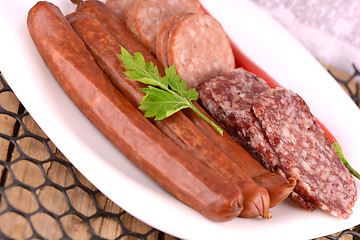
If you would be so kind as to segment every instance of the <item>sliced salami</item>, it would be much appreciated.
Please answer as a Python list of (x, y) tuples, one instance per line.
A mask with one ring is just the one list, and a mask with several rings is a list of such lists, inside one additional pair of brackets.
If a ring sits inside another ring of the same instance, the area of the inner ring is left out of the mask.
[(204, 81), (224, 73), (232, 71), (235, 68), (234, 57), (227, 35), (219, 22), (209, 15), (199, 14), (191, 14), (178, 20), (171, 30), (168, 41), (167, 57), (168, 65), (175, 64), (178, 74), (185, 80), (188, 87), (195, 87)]
[(352, 208), (356, 202), (357, 192), (354, 181), (349, 171), (345, 168), (330, 142), (312, 114), (309, 108), (303, 99), (293, 92), (282, 88), (278, 88), (265, 91), (257, 96), (254, 102), (253, 109), (254, 113), (259, 120), (268, 140), (279, 157), (279, 167), (285, 172), (286, 176), (295, 178), (298, 182), (291, 197), (300, 204), (314, 205), (335, 216), (341, 218), (348, 218), (352, 213)]
[(133, 0), (135, 3), (131, 4), (127, 11), (126, 17), (126, 21), (127, 25), (130, 29), (143, 43), (153, 54), (156, 54), (156, 40), (157, 34), (162, 23), (168, 18), (178, 13), (184, 12), (193, 13), (204, 13), (198, 1), (196, 0)]
[(252, 106), (254, 100), (258, 94), (249, 92), (241, 94), (236, 98), (232, 101), (232, 108), (234, 112), (235, 126), (237, 130), (237, 134), (238, 142), (243, 145), (246, 150), (266, 168), (271, 171), (286, 176), (279, 167), (279, 159), (273, 148), (268, 141), (265, 135), (261, 125), (259, 121), (254, 114), (252, 110)]
[(253, 101), (258, 94), (270, 88), (264, 80), (249, 72), (241, 68), (238, 68), (231, 72), (219, 76), (203, 83), (197, 88), (201, 101), (204, 106), (212, 115), (232, 138), (236, 140), (240, 144), (256, 159), (264, 166), (273, 172), (279, 173), (278, 164), (278, 157), (271, 146), (266, 139), (259, 122), (252, 111), (252, 107)]

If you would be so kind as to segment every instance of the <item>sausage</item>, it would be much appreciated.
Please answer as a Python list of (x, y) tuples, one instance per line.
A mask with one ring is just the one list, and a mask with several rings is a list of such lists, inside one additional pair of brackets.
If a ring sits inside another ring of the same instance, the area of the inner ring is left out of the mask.
[(178, 74), (185, 80), (188, 87), (196, 87), (201, 83), (220, 74), (232, 71), (235, 68), (234, 57), (227, 35), (219, 22), (209, 15), (199, 14), (190, 14), (179, 19), (172, 28), (170, 32), (167, 47), (167, 61), (169, 66), (175, 64)]
[[(190, 152), (210, 167), (220, 172), (239, 185), (243, 192), (244, 198), (243, 210), (240, 215), (243, 217), (253, 217), (257, 216), (270, 217), (268, 210), (270, 205), (268, 193), (265, 188), (259, 186), (243, 171), (235, 164), (202, 133), (182, 112), (179, 112), (163, 120), (153, 122), (158, 128), (175, 142), (185, 151)], [(129, 80), (123, 73), (124, 69), (119, 60), (114, 53), (120, 53), (120, 47), (118, 46), (119, 38), (131, 38), (119, 31), (113, 34), (109, 34), (109, 29), (116, 29), (107, 25), (116, 24), (110, 16), (106, 22), (102, 17), (102, 22), (90, 17), (86, 9), (93, 8), (90, 12), (94, 18), (99, 16), (108, 14), (101, 9), (96, 7), (100, 2), (91, 1), (80, 4), (77, 9), (78, 17), (69, 20), (74, 29), (87, 45), (97, 61), (99, 65), (108, 76), (113, 83), (129, 100), (134, 106), (138, 107), (144, 94), (140, 89), (145, 85)], [(131, 41), (137, 41), (134, 37)], [(138, 49), (130, 49), (134, 52)], [(99, 11), (94, 11), (95, 7)], [(153, 58), (154, 62), (158, 62)], [(96, 35), (91, 33), (96, 32)], [(148, 53), (143, 54), (148, 55)]]
[[(266, 190), (257, 186), (255, 182), (248, 176), (238, 169), (236, 165), (231, 162), (223, 152), (216, 148), (192, 123), (187, 117), (180, 112), (170, 117), (160, 121), (152, 121), (156, 126), (186, 151), (190, 152), (200, 159), (211, 168), (217, 169), (230, 179), (239, 185), (247, 199), (244, 202), (244, 209), (239, 216), (245, 217), (254, 217), (259, 215), (268, 216), (269, 200), (268, 194)], [(106, 51), (105, 45), (112, 46), (101, 37), (101, 32), (95, 26), (91, 20), (96, 20), (86, 16), (70, 22), (77, 33), (83, 38), (86, 43), (90, 42), (95, 43), (94, 39), (90, 40), (85, 38), (92, 34), (90, 30), (83, 27), (87, 24), (91, 25), (91, 29), (97, 33), (95, 38), (99, 40), (98, 46), (100, 51)], [(134, 95), (130, 95), (129, 98), (135, 106), (139, 105), (143, 96), (137, 98), (144, 93), (135, 85), (141, 85), (127, 79), (125, 75), (120, 77), (123, 82), (119, 83), (118, 78), (115, 82), (117, 86), (122, 86), (123, 92), (129, 94), (134, 93)], [(120, 71), (111, 71), (111, 69), (117, 70), (114, 68), (108, 68), (108, 65), (102, 64), (99, 60), (99, 65), (105, 69), (104, 72), (111, 72), (108, 78), (113, 79), (120, 76)], [(113, 50), (107, 52), (111, 54), (109, 59), (114, 58), (110, 61), (116, 60)], [(114, 40), (113, 47), (120, 49)], [(90, 48), (94, 54), (94, 45), (90, 45)], [(96, 55), (95, 59), (100, 59), (103, 55)], [(112, 62), (116, 65), (120, 61), (117, 59), (118, 62)], [(254, 209), (254, 201), (256, 206), (260, 206)], [(133, 83), (128, 84), (129, 81)]]
[(134, 0), (134, 3), (128, 8), (126, 16), (126, 23), (129, 28), (143, 43), (151, 52), (152, 54), (156, 54), (156, 37), (159, 29), (162, 23), (168, 18), (176, 14), (181, 12), (196, 13), (204, 13), (198, 1), (196, 0), (179, 0), (175, 1), (163, 0)]
[(27, 21), (29, 33), (45, 62), (62, 88), (83, 114), (130, 160), (173, 195), (208, 218), (215, 221), (226, 221), (238, 216), (242, 209), (242, 193), (236, 186), (227, 179), (178, 147), (149, 122), (144, 116), (131, 105), (128, 101), (111, 83), (100, 69), (82, 41), (72, 29), (58, 7), (50, 3), (42, 1), (38, 3), (29, 11)]
[[(217, 146), (222, 147), (222, 150), (228, 154), (231, 154), (231, 160), (236, 160), (235, 162), (239, 165), (248, 166), (246, 171), (251, 174), (256, 182), (267, 189), (271, 195), (270, 197), (271, 202), (270, 206), (274, 206), (278, 204), (286, 198), (294, 187), (295, 183), (292, 179), (290, 183), (282, 177), (271, 173), (267, 171), (257, 163), (255, 159), (249, 157), (245, 150), (232, 141), (226, 141), (219, 135), (206, 123), (196, 114), (189, 110), (187, 110), (191, 113), (190, 118), (201, 130), (206, 135), (211, 137), (211, 138)], [(132, 35), (126, 35), (126, 32), (121, 32), (121, 30), (115, 26), (122, 23), (117, 21), (107, 9), (103, 7), (101, 2), (94, 2), (96, 1), (83, 3), (83, 5), (78, 7), (77, 12), (80, 14), (89, 14), (101, 20), (103, 24), (113, 35), (117, 37), (117, 41), (122, 41), (121, 38), (130, 37), (133, 44), (127, 50), (131, 52), (138, 51), (138, 41), (133, 38)], [(118, 69), (116, 64), (119, 64), (118, 59), (114, 59), (113, 52), (117, 50), (115, 46), (114, 49), (110, 49), (109, 54), (111, 57), (107, 59), (113, 59), (114, 66), (109, 65), (107, 68), (114, 71), (108, 73), (109, 76), (113, 76), (113, 83), (120, 89), (125, 86), (136, 85), (131, 88), (129, 87), (121, 89), (127, 97), (133, 99), (131, 100), (135, 106), (139, 106), (140, 104), (139, 96), (137, 96), (138, 90), (135, 89), (143, 87), (145, 86), (135, 81), (127, 81), (127, 84), (121, 84), (121, 79), (127, 79), (127, 77), (122, 73), (123, 69)], [(163, 68), (149, 53), (141, 48), (140, 51), (147, 59), (147, 61), (152, 61), (159, 67), (159, 71), (162, 72)], [(109, 43), (99, 46), (103, 51), (112, 44)], [(198, 109), (207, 115), (201, 107), (197, 105)], [(233, 143), (233, 146), (229, 148), (228, 143)], [(112, 23), (110, 19), (114, 20), (116, 24)], [(104, 58), (105, 58), (104, 54), (98, 54)], [(243, 161), (242, 158), (243, 158), (250, 161)], [(106, 73), (106, 68), (103, 69)], [(115, 79), (120, 79), (119, 82)]]
[(312, 114), (308, 106), (302, 98), (292, 91), (280, 87), (273, 89), (269, 89), (259, 94), (255, 99), (253, 106), (254, 113), (259, 120), (269, 142), (272, 146), (279, 157), (279, 166), (285, 173), (289, 177), (293, 177), (298, 181), (291, 197), (297, 202), (303, 203), (304, 202), (308, 205), (314, 205), (331, 214), (339, 218), (348, 218), (352, 213), (352, 208), (355, 204), (357, 197), (357, 192), (354, 180), (349, 171), (344, 165), (324, 132), (321, 128)]

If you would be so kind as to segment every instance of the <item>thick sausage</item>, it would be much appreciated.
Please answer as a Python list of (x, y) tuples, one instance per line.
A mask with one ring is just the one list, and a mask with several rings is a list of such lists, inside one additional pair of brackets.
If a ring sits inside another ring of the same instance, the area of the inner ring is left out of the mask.
[(111, 83), (100, 69), (82, 41), (75, 33), (58, 8), (53, 4), (46, 2), (39, 2), (29, 11), (27, 24), (30, 34), (43, 59), (63, 89), (69, 97), (89, 120), (129, 159), (167, 190), (179, 199), (212, 220), (219, 221), (229, 220), (237, 216), (242, 208), (242, 192), (228, 180), (179, 148), (168, 138), (157, 129), (138, 111), (125, 98)]
[[(186, 151), (191, 151), (191, 153), (213, 168), (216, 169), (235, 182), (242, 188), (244, 197), (244, 209), (240, 216), (247, 217), (261, 216), (265, 217), (269, 216), (268, 209), (270, 205), (267, 190), (259, 186), (243, 171), (235, 164), (200, 131), (193, 124), (181, 111), (170, 117), (160, 121), (152, 121), (156, 126)], [(116, 87), (127, 96), (134, 106), (139, 107), (143, 94), (140, 88), (145, 86), (141, 84), (130, 80), (123, 74), (124, 70), (115, 54), (120, 52), (120, 48), (117, 43), (120, 38), (131, 38), (119, 31), (111, 31), (117, 28), (108, 26), (116, 24), (110, 16), (105, 22), (104, 15), (109, 14), (100, 7), (96, 7), (103, 4), (99, 2), (91, 1), (80, 4), (77, 9), (78, 17), (72, 17), (69, 20), (75, 30), (83, 39), (103, 70), (113, 82)], [(89, 17), (90, 14), (97, 19), (102, 19), (101, 23), (98, 21)], [(134, 48), (130, 50), (134, 52), (138, 50)], [(145, 55), (149, 55), (149, 53), (141, 52)], [(131, 41), (137, 41), (133, 37)], [(153, 62), (157, 63), (154, 57)], [(98, 11), (94, 11), (95, 7)], [(96, 31), (96, 35), (92, 34)], [(158, 64), (159, 68), (162, 66)]]
[(201, 83), (220, 74), (232, 71), (235, 67), (234, 58), (230, 43), (226, 34), (220, 23), (211, 16), (202, 14), (191, 14), (179, 19), (172, 28), (170, 32), (167, 47), (167, 61), (169, 66), (175, 64), (178, 74), (185, 80), (188, 87), (196, 87)]
[[(211, 168), (221, 173), (240, 187), (244, 196), (243, 210), (240, 215), (243, 217), (255, 217), (260, 215), (264, 217), (269, 217), (268, 209), (270, 205), (268, 193), (265, 188), (260, 187), (243, 171), (235, 164), (202, 133), (181, 111), (169, 117), (158, 121), (153, 121), (154, 125), (175, 142), (184, 150), (199, 158), (202, 162)], [(99, 65), (118, 88), (122, 92), (127, 95), (128, 98), (135, 107), (139, 106), (144, 94), (140, 89), (144, 85), (130, 80), (123, 74), (124, 70), (123, 66), (119, 65), (121, 62), (114, 53), (119, 52), (120, 48), (117, 44), (117, 40), (110, 34), (106, 30), (96, 19), (88, 16), (82, 16), (69, 21), (74, 29), (87, 45)]]
[(159, 29), (162, 23), (168, 18), (176, 14), (181, 12), (196, 13), (204, 13), (198, 1), (196, 0), (177, 0), (173, 1), (165, 0), (135, 0), (133, 4), (129, 8), (127, 11), (126, 20), (127, 25), (133, 33), (138, 36), (138, 37), (150, 51), (154, 54), (156, 53), (156, 37)]

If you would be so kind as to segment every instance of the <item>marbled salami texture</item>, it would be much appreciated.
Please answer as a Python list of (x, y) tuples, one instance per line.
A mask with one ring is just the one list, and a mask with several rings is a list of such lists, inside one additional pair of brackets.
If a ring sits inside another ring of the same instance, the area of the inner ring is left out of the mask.
[(197, 87), (201, 102), (204, 106), (227, 132), (267, 169), (288, 178), (293, 178), (297, 179), (297, 185), (290, 196), (298, 205), (313, 211), (317, 207), (339, 218), (347, 218), (352, 214), (352, 210), (357, 198), (357, 192), (354, 180), (349, 171), (345, 168), (324, 132), (318, 124), (306, 103), (294, 92), (280, 88), (272, 89), (260, 78), (255, 75), (240, 68), (207, 81)]
[(253, 109), (254, 113), (259, 120), (268, 140), (279, 157), (280, 164), (280, 168), (285, 172), (287, 177), (292, 177), (296, 179), (297, 183), (292, 196), (294, 200), (312, 204), (333, 215), (340, 218), (348, 218), (352, 213), (352, 208), (356, 202), (357, 192), (354, 181), (350, 173), (343, 164), (323, 131), (310, 111), (305, 101), (292, 91), (280, 88), (266, 90), (257, 96), (254, 102)]
[(262, 130), (259, 122), (252, 111), (252, 106), (254, 98), (260, 93), (270, 88), (264, 80), (249, 72), (241, 68), (238, 68), (231, 72), (219, 76), (205, 82), (197, 88), (201, 101), (204, 106), (227, 132), (234, 139), (240, 144), (257, 160), (265, 167), (273, 172), (284, 174), (278, 171), (278, 158), (272, 147), (268, 142)]

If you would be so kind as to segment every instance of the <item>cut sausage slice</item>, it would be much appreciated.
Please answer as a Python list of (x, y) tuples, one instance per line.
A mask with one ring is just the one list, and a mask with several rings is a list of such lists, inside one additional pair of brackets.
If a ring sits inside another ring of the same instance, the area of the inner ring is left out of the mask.
[(191, 13), (179, 13), (169, 18), (161, 25), (157, 35), (156, 42), (156, 56), (158, 60), (163, 66), (167, 67), (169, 66), (167, 58), (167, 53), (169, 36), (171, 31), (173, 27), (179, 20), (185, 16), (189, 15)]
[(232, 71), (235, 68), (234, 57), (228, 38), (220, 23), (211, 16), (202, 14), (191, 14), (178, 20), (171, 30), (168, 42), (167, 56), (168, 64), (169, 66), (175, 64), (178, 74), (185, 80), (188, 87), (196, 87), (201, 83), (220, 74)]
[(354, 181), (350, 173), (343, 164), (324, 132), (318, 124), (304, 100), (292, 91), (280, 88), (266, 90), (257, 96), (253, 107), (254, 113), (261, 123), (262, 126), (270, 143), (279, 157), (279, 167), (285, 172), (288, 177), (292, 177), (297, 180), (297, 184), (294, 190), (293, 198), (298, 201), (312, 204), (333, 215), (340, 218), (348, 218), (352, 213), (352, 208), (356, 202), (357, 192)]
[(138, 36), (138, 37), (149, 50), (154, 54), (156, 53), (156, 39), (158, 31), (162, 23), (168, 18), (178, 13), (184, 12), (193, 13), (204, 13), (198, 1), (194, 0), (135, 0), (133, 4), (129, 8), (127, 12), (126, 19), (126, 23), (130, 30)]

